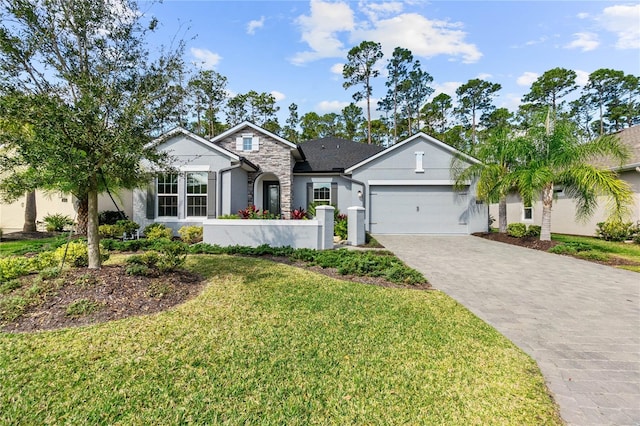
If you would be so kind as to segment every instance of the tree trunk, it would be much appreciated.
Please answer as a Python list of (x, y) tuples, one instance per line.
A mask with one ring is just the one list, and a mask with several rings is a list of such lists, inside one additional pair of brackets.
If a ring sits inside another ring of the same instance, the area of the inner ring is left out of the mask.
[(371, 122), (370, 103), (370, 96), (367, 96), (367, 122), (368, 136), (367, 134), (368, 140), (368, 144), (372, 144), (371, 135)]
[(506, 233), (507, 231), (507, 200), (506, 196), (500, 197), (498, 209), (499, 207), (499, 233)]
[(77, 221), (76, 234), (81, 235), (86, 235), (88, 226), (88, 199), (86, 195), (83, 195), (78, 202)]
[(27, 193), (26, 196), (24, 222), (23, 228), (23, 232), (36, 232), (36, 222), (37, 216), (36, 195), (35, 190)]
[(549, 183), (543, 188), (542, 197), (543, 210), (542, 211), (542, 218), (540, 240), (543, 241), (551, 241), (551, 217), (553, 198), (553, 183)]
[(91, 190), (88, 195), (88, 221), (87, 232), (88, 254), (88, 265), (89, 269), (100, 269), (101, 265), (101, 260), (99, 244), (98, 223), (98, 194), (96, 190)]

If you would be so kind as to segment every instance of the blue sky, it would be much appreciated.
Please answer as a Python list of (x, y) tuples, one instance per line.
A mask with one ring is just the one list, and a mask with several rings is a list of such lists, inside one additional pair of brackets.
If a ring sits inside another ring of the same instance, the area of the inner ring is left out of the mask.
[[(596, 1), (360, 1), (196, 1), (167, 0), (152, 6), (141, 4), (143, 11), (159, 18), (160, 26), (151, 44), (168, 43), (174, 36), (187, 41), (185, 59), (204, 69), (214, 69), (228, 78), (228, 88), (231, 93), (244, 93), (250, 90), (273, 93), (281, 109), (279, 115), (283, 125), (291, 102), (298, 104), (300, 115), (310, 111), (319, 113), (338, 112), (352, 100), (353, 89), (343, 90), (342, 67), (349, 49), (364, 40), (381, 42), (385, 56), (378, 66), (384, 71), (385, 62), (397, 45), (408, 48), (434, 78), (432, 88), (455, 97), (455, 89), (473, 78), (482, 78), (503, 85), (494, 104), (514, 110), (535, 79), (545, 71), (557, 67), (572, 69), (578, 73), (578, 83), (585, 83), (589, 73), (600, 68), (612, 68), (640, 76), (640, 2)], [(374, 83), (373, 99), (382, 98), (386, 92), (384, 73)]]

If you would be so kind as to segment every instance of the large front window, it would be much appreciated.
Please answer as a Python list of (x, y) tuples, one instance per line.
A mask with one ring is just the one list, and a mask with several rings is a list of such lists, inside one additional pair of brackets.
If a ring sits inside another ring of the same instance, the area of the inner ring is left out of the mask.
[(314, 183), (313, 188), (313, 202), (317, 205), (329, 205), (331, 201), (331, 183)]
[(178, 174), (169, 173), (167, 174), (162, 174), (158, 176), (157, 186), (158, 202), (158, 216), (177, 217), (178, 215)]
[(207, 182), (208, 176), (207, 172), (191, 172), (186, 174), (187, 211), (186, 216), (207, 216)]

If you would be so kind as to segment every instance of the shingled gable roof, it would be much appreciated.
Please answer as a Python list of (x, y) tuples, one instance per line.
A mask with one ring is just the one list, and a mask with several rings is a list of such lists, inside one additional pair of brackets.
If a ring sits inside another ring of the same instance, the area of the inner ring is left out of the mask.
[(296, 163), (294, 167), (294, 173), (341, 173), (347, 168), (363, 160), (384, 150), (381, 146), (365, 144), (335, 137), (328, 137), (317, 139), (304, 142), (299, 145), (306, 158), (306, 161)]
[(622, 167), (620, 167), (620, 170), (624, 170), (633, 169), (640, 166), (640, 125), (636, 125), (622, 130), (616, 133), (622, 143), (628, 147), (630, 152), (630, 157)]

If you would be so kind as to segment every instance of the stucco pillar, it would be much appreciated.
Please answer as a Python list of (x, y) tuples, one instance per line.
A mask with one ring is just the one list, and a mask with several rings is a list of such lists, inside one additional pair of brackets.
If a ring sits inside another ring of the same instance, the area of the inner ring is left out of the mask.
[(321, 250), (329, 249), (333, 249), (334, 221), (334, 210), (335, 210), (333, 206), (326, 206), (317, 206), (315, 219), (319, 221), (321, 225), (320, 246)]
[(355, 206), (348, 208), (348, 244), (355, 246), (359, 246), (365, 244), (365, 209), (362, 207)]

